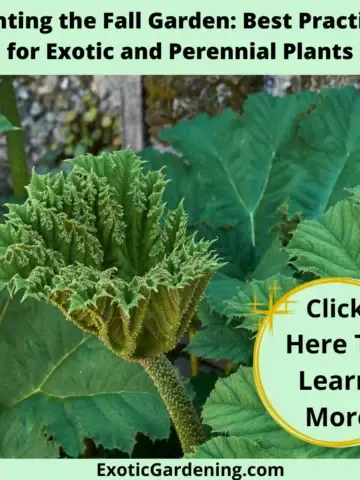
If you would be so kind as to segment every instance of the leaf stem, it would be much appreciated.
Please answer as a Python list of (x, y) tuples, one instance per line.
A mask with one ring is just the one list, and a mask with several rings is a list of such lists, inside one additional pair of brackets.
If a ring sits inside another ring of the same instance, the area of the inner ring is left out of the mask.
[[(26, 198), (26, 185), (28, 185), (30, 179), (28, 169), (25, 148), (24, 136), (23, 131), (20, 129), (6, 132), (7, 140), (7, 146), (9, 162), (9, 166), (13, 185), (14, 197), (20, 200)], [(0, 108), (1, 112), (12, 125), (17, 127), (21, 127), (21, 122), (19, 112), (17, 106), (16, 95), (11, 76), (2, 76), (0, 84)]]
[(144, 368), (157, 388), (166, 406), (179, 438), (184, 454), (192, 453), (194, 447), (205, 442), (205, 437), (200, 420), (192, 403), (188, 396), (181, 380), (174, 367), (164, 354), (139, 360), (139, 362)]

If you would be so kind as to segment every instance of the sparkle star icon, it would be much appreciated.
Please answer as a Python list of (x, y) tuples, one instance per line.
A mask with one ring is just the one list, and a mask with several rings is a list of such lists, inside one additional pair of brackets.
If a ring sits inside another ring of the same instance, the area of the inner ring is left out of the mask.
[(255, 325), (258, 329), (263, 323), (265, 318), (268, 318), (269, 323), (269, 327), (270, 333), (273, 333), (273, 327), (274, 315), (281, 315), (294, 313), (289, 309), (289, 304), (296, 302), (290, 301), (286, 298), (281, 304), (277, 305), (278, 300), (277, 295), (280, 289), (275, 280), (273, 284), (268, 290), (268, 303), (267, 301), (268, 308), (262, 309), (257, 307), (266, 307), (266, 304), (259, 301), (256, 295), (254, 295), (252, 303), (248, 303), (246, 306), (253, 307), (251, 312), (249, 314), (263, 317), (262, 321), (258, 319)]

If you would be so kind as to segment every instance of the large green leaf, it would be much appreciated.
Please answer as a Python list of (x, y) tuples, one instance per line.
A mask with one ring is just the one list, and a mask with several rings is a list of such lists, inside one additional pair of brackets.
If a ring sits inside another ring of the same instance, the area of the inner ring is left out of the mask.
[(196, 356), (210, 359), (221, 360), (227, 360), (235, 363), (240, 362), (250, 363), (252, 358), (253, 342), (250, 334), (244, 330), (235, 328), (233, 325), (228, 325), (228, 318), (227, 320), (228, 308), (227, 303), (228, 299), (235, 296), (238, 290), (244, 288), (245, 284), (239, 280), (220, 273), (216, 273), (213, 280), (209, 285), (206, 294), (199, 306), (197, 312), (202, 324), (206, 328), (198, 331), (195, 337), (190, 343), (187, 349), (190, 353)]
[(33, 422), (33, 418), (31, 418), (31, 411), (25, 412), (18, 416), (14, 410), (6, 410), (0, 409), (0, 460), (3, 458), (14, 458), (18, 459), (25, 458), (58, 458), (59, 454), (59, 446), (53, 440), (49, 439), (45, 428), (40, 428), (38, 424)]
[(291, 437), (275, 423), (265, 410), (262, 403), (257, 394), (254, 382), (251, 368), (241, 368), (236, 373), (218, 381), (215, 387), (204, 406), (203, 413), (203, 420), (205, 424), (210, 425), (215, 433), (227, 432), (231, 435), (242, 436), (252, 439), (261, 438), (265, 432), (268, 440), (274, 439), (277, 441), (283, 437)]
[(203, 445), (197, 448), (195, 458), (360, 458), (360, 447), (340, 448), (342, 449), (320, 447), (314, 446), (301, 441), (290, 435), (273, 421), (266, 411), (257, 393), (253, 378), (252, 368), (245, 368), (241, 367), (237, 372), (226, 378), (218, 380), (214, 390), (209, 397), (203, 409), (203, 415), (204, 423), (211, 426), (214, 432), (222, 435), (208, 441)]
[(348, 86), (338, 89), (322, 89), (316, 108), (308, 115), (304, 117), (299, 126), (299, 134), (302, 144), (301, 161), (304, 162), (300, 180), (297, 189), (293, 192), (294, 206), (299, 209), (307, 215), (315, 216), (324, 213), (328, 208), (347, 197), (345, 189), (357, 186), (360, 182), (360, 139), (358, 127), (358, 121), (360, 113), (360, 91), (352, 86)]
[[(245, 104), (244, 114), (241, 118), (228, 109), (214, 119), (202, 114), (192, 120), (180, 122), (175, 126), (162, 132), (160, 138), (171, 145), (179, 154), (162, 154), (150, 148), (142, 156), (157, 168), (166, 164), (171, 181), (168, 187), (168, 202), (185, 196), (185, 207), (190, 212), (191, 228), (199, 231), (199, 235), (217, 240), (214, 245), (220, 255), (230, 263), (222, 269), (222, 274), (245, 282), (253, 279), (262, 280), (276, 273), (292, 276), (292, 272), (286, 266), (286, 257), (277, 238), (270, 233), (270, 228), (277, 220), (276, 211), (282, 205), (287, 204), (290, 212), (301, 212), (308, 218), (321, 216), (328, 208), (346, 197), (346, 190), (360, 184), (360, 138), (357, 132), (360, 109), (360, 93), (355, 87), (345, 87), (340, 89), (326, 89), (319, 94), (304, 92), (282, 98), (273, 98), (263, 93), (250, 96)], [(208, 295), (211, 302), (221, 306), (219, 312), (223, 313), (223, 302), (232, 297), (231, 293), (222, 295), (217, 292), (218, 278), (211, 280), (215, 287)]]
[[(293, 273), (287, 264), (288, 258), (285, 252), (280, 251), (279, 242), (273, 242), (267, 253), (263, 258), (255, 272), (257, 278), (263, 278), (267, 280), (254, 280), (248, 284), (236, 278), (219, 273), (215, 274), (206, 291), (206, 295), (198, 311), (202, 324), (210, 327), (205, 330), (201, 330), (191, 342), (188, 351), (196, 356), (213, 359), (225, 359), (234, 362), (242, 362), (249, 363), (253, 344), (248, 333), (241, 328), (235, 328), (239, 326), (255, 331), (262, 316), (252, 314), (253, 307), (249, 305), (254, 302), (254, 295), (262, 306), (258, 307), (264, 310), (268, 307), (269, 289), (273, 287), (276, 281), (276, 290), (275, 300), (279, 299), (285, 292), (295, 287), (298, 283), (289, 276)], [(228, 324), (231, 319), (237, 319), (236, 323)], [(283, 274), (275, 275), (276, 271)]]
[(304, 443), (296, 448), (291, 449), (278, 447), (265, 440), (251, 440), (234, 436), (226, 437), (220, 436), (214, 438), (197, 448), (196, 453), (188, 458), (192, 458), (205, 459), (209, 458), (216, 459), (252, 458), (263, 459), (273, 459), (277, 458), (282, 459), (290, 458), (307, 459), (313, 458), (330, 459), (360, 459), (360, 451), (359, 447), (333, 449), (329, 448), (315, 447)]
[(226, 319), (215, 311), (211, 311), (207, 301), (205, 299), (198, 310), (198, 313), (203, 325), (208, 328), (199, 331), (187, 347), (187, 351), (196, 356), (204, 358), (220, 360), (227, 360), (233, 362), (243, 362), (250, 364), (252, 359), (253, 343), (250, 333), (243, 329), (237, 329), (232, 326), (226, 325)]
[(228, 276), (218, 271), (214, 276), (208, 287), (206, 291), (206, 297), (209, 304), (212, 310), (214, 310), (222, 315), (227, 315), (226, 302), (231, 298), (237, 294), (238, 290), (244, 288), (245, 282), (239, 280), (233, 277)]
[[(359, 188), (354, 188), (352, 192), (352, 197), (350, 201), (340, 201), (334, 206), (329, 208), (327, 212), (315, 219), (308, 219), (302, 222), (296, 231), (286, 250), (286, 256), (299, 271), (306, 272), (318, 277), (343, 277), (360, 278), (360, 247), (357, 240), (360, 236), (360, 221)], [(255, 280), (248, 284), (244, 284), (229, 301), (224, 301), (220, 311), (229, 318), (236, 318), (241, 321), (242, 326), (256, 332), (258, 323), (261, 319), (261, 315), (255, 315), (251, 313), (253, 306), (248, 304), (253, 303), (255, 296), (259, 305), (258, 309), (267, 310), (270, 290), (275, 284), (277, 288), (275, 301), (298, 285), (301, 281), (281, 275), (277, 275), (261, 281)]]
[[(236, 275), (239, 279), (246, 274), (271, 243), (269, 230), (275, 219), (277, 208), (289, 199), (296, 186), (299, 167), (296, 136), (297, 116), (308, 109), (309, 105), (316, 101), (317, 95), (310, 92), (278, 99), (265, 94), (251, 95), (246, 103), (244, 116), (240, 117), (230, 110), (226, 110), (219, 116), (212, 118), (202, 114), (190, 121), (181, 121), (175, 126), (162, 132), (159, 138), (169, 143), (182, 154), (183, 158), (167, 153), (163, 155), (148, 151), (141, 154), (158, 167), (160, 163), (168, 165), (170, 177), (176, 170), (176, 175), (172, 179), (176, 185), (169, 186), (169, 190), (174, 189), (186, 199), (190, 191), (189, 201), (185, 206), (200, 234), (211, 235), (213, 239), (218, 235), (217, 249), (240, 268)], [(200, 200), (195, 203), (192, 199), (195, 191)]]
[(289, 256), (293, 258), (293, 263), (299, 270), (312, 273), (320, 277), (343, 277), (360, 278), (360, 245), (359, 241), (360, 235), (360, 205), (351, 201), (341, 201), (331, 208), (322, 216), (317, 219), (304, 221), (297, 230), (287, 249)]
[[(168, 437), (170, 423), (165, 407), (146, 373), (137, 364), (127, 362), (115, 356), (96, 337), (86, 335), (63, 316), (55, 307), (30, 299), (20, 304), (16, 296), (2, 311), (0, 330), (0, 412), (0, 430), (6, 433), (0, 440), (0, 451), (3, 456), (15, 458), (22, 456), (49, 456), (47, 452), (32, 447), (24, 453), (26, 446), (30, 446), (33, 439), (40, 439), (44, 425), (48, 435), (54, 436), (57, 444), (62, 445), (69, 455), (76, 456), (83, 450), (83, 439), (88, 436), (106, 448), (118, 448), (131, 454), (137, 432), (141, 432), (153, 439)], [(11, 430), (6, 429), (11, 425)]]

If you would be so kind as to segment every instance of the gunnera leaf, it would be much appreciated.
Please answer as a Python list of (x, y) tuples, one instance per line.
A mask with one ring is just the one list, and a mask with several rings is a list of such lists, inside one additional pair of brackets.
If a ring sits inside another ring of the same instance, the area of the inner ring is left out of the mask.
[(251, 440), (244, 438), (233, 436), (228, 437), (218, 436), (208, 441), (204, 444), (198, 447), (194, 455), (190, 455), (185, 458), (210, 459), (229, 459), (240, 458), (247, 459), (251, 458), (262, 459), (291, 459), (295, 458), (302, 459), (308, 459), (312, 458), (323, 459), (356, 459), (360, 458), (360, 452), (359, 447), (332, 449), (334, 448), (316, 447), (307, 445), (303, 443), (302, 445), (292, 449), (275, 446), (272, 443), (262, 439), (258, 440)]
[(60, 173), (54, 176), (33, 174), (28, 190), (29, 196), (24, 205), (9, 205), (5, 225), (0, 225), (0, 289), (7, 287), (10, 292), (25, 290), (24, 296), (52, 302), (74, 323), (88, 333), (96, 334), (114, 352), (129, 359), (149, 357), (170, 351), (185, 332), (192, 317), (196, 306), (211, 277), (221, 264), (210, 249), (211, 241), (195, 241), (194, 235), (187, 235), (187, 216), (181, 203), (173, 210), (164, 212), (163, 194), (167, 181), (161, 171), (143, 171), (143, 161), (130, 150), (94, 157), (90, 155), (79, 157), (71, 161), (73, 168), (67, 177)]
[(198, 357), (217, 360), (227, 360), (234, 363), (241, 362), (248, 364), (252, 362), (253, 344), (252, 335), (244, 329), (235, 328), (231, 325), (226, 325), (226, 320), (218, 313), (211, 309), (206, 299), (201, 302), (198, 311), (198, 316), (202, 324), (206, 328), (197, 332), (194, 339), (189, 344), (186, 349), (189, 353)]
[[(198, 230), (203, 237), (217, 238), (214, 246), (229, 263), (222, 271), (241, 280), (252, 278), (263, 279), (275, 273), (261, 271), (262, 278), (253, 273), (274, 241), (269, 229), (277, 222), (277, 210), (286, 204), (289, 212), (301, 212), (306, 217), (317, 217), (340, 200), (347, 198), (345, 188), (352, 188), (360, 183), (360, 143), (357, 132), (360, 109), (360, 92), (351, 86), (338, 89), (323, 89), (320, 94), (308, 91), (280, 98), (273, 97), (263, 93), (250, 95), (244, 106), (244, 114), (240, 116), (230, 110), (225, 110), (221, 115), (212, 118), (202, 113), (190, 121), (184, 120), (160, 133), (160, 139), (168, 143), (176, 150), (176, 154), (158, 152), (154, 149), (146, 149), (143, 155), (154, 169), (166, 165), (172, 182), (165, 194), (171, 203), (185, 197), (184, 205), (189, 214), (189, 227)], [(274, 265), (279, 260), (272, 258)]]
[[(199, 331), (186, 349), (195, 356), (218, 360), (223, 359), (236, 363), (241, 362), (251, 366), (254, 337), (259, 325), (265, 317), (261, 312), (269, 309), (269, 302), (275, 303), (287, 292), (299, 285), (301, 281), (288, 276), (280, 275), (274, 275), (265, 280), (254, 280), (249, 283), (241, 282), (222, 275), (218, 273), (216, 282), (211, 282), (207, 291), (208, 295), (201, 302), (198, 308), (198, 315), (205, 329)], [(216, 299), (228, 299), (221, 302)], [(253, 313), (256, 307), (257, 313)]]
[[(307, 219), (300, 224), (285, 250), (288, 257), (288, 261), (302, 273), (311, 274), (315, 277), (343, 277), (360, 278), (360, 247), (357, 241), (360, 235), (360, 221), (359, 188), (355, 187), (351, 192), (351, 199), (338, 202), (335, 206), (329, 208), (326, 213), (315, 219)], [(222, 312), (230, 319), (236, 319), (235, 324), (239, 324), (245, 328), (255, 331), (262, 314), (253, 316), (252, 312), (254, 299), (256, 298), (259, 311), (268, 308), (269, 296), (275, 286), (274, 300), (278, 299), (301, 283), (301, 279), (297, 280), (293, 278), (278, 275), (262, 281), (254, 280), (242, 288), (229, 300), (223, 303)]]
[[(170, 144), (181, 156), (145, 151), (144, 158), (148, 158), (153, 166), (167, 165), (172, 182), (168, 196), (173, 197), (174, 189), (185, 198), (185, 207), (189, 213), (189, 225), (208, 238), (217, 238), (215, 245), (218, 251), (229, 263), (223, 271), (242, 280), (253, 269), (272, 241), (269, 231), (276, 219), (276, 211), (282, 204), (287, 202), (296, 186), (298, 169), (296, 134), (297, 116), (308, 109), (309, 105), (317, 100), (317, 94), (308, 92), (279, 99), (265, 94), (250, 95), (245, 104), (243, 117), (228, 109), (215, 118), (202, 114), (189, 121), (181, 121), (172, 128), (164, 130), (160, 135), (160, 139)], [(199, 198), (201, 202), (194, 202), (194, 194)]]
[(184, 204), (189, 214), (189, 227), (199, 231), (204, 238), (217, 238), (213, 248), (229, 263), (212, 280), (206, 293), (212, 306), (220, 306), (219, 313), (224, 314), (223, 302), (230, 298), (222, 285), (240, 288), (252, 280), (263, 280), (277, 273), (291, 277), (294, 273), (287, 265), (288, 258), (282, 247), (280, 236), (269, 232), (277, 223), (277, 212), (280, 207), (301, 218), (317, 218), (338, 201), (346, 198), (346, 190), (360, 183), (360, 155), (358, 129), (358, 120), (360, 112), (360, 93), (354, 86), (338, 89), (324, 89), (321, 93), (303, 92), (277, 99), (264, 93), (250, 95), (244, 106), (244, 114), (240, 116), (228, 109), (214, 119), (202, 114), (189, 121), (183, 121), (161, 133), (160, 138), (171, 145), (177, 152), (164, 154), (148, 148), (143, 155), (154, 169), (165, 165), (172, 182), (166, 192), (168, 203), (185, 196)]
[(338, 448), (319, 447), (302, 442), (289, 434), (274, 422), (265, 409), (257, 393), (254, 381), (252, 368), (241, 367), (238, 371), (226, 378), (218, 380), (203, 409), (203, 420), (205, 424), (211, 426), (213, 431), (217, 436), (197, 448), (194, 455), (189, 455), (188, 458), (324, 458), (360, 458), (360, 447)]
[(360, 245), (358, 241), (360, 237), (360, 206), (356, 201), (356, 195), (349, 201), (342, 201), (330, 208), (325, 214), (318, 218), (304, 221), (296, 232), (287, 249), (288, 254), (292, 264), (299, 270), (303, 272), (310, 272), (319, 277), (343, 277), (360, 278)]
[(141, 432), (153, 439), (167, 439), (170, 432), (170, 420), (165, 407), (155, 387), (143, 368), (136, 363), (128, 362), (117, 357), (94, 336), (87, 334), (65, 319), (62, 313), (52, 305), (29, 298), (22, 302), (20, 293), (11, 298), (4, 290), (0, 297), (0, 458), (51, 458), (59, 456), (59, 445), (69, 455), (76, 457), (85, 450), (84, 438), (91, 438), (108, 449), (118, 448), (131, 455), (137, 433)]

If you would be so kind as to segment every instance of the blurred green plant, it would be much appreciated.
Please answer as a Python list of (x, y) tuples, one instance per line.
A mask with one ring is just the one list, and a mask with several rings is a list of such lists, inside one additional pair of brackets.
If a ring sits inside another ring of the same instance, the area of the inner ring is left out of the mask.
[(50, 146), (49, 150), (35, 170), (41, 174), (50, 172), (57, 173), (64, 170), (67, 173), (68, 164), (61, 161), (86, 154), (98, 155), (104, 152), (111, 152), (121, 149), (121, 123), (118, 115), (101, 112), (99, 106), (100, 100), (93, 92), (88, 92), (82, 97), (83, 109), (78, 111), (71, 110), (66, 113), (61, 131), (61, 135), (64, 139), (64, 143), (55, 143)]
[(11, 76), (4, 76), (0, 78), (0, 134), (4, 133), (7, 138), (7, 149), (14, 196), (15, 200), (21, 200), (26, 198), (26, 187), (30, 179), (28, 171), (23, 131), (20, 127), (21, 124), (19, 112), (17, 106), (16, 95)]
[[(19, 127), (14, 127), (3, 115), (0, 115), (0, 134), (19, 129), (17, 128)], [(8, 209), (3, 205), (7, 202), (11, 200), (11, 198), (4, 196), (0, 196), (0, 223), (2, 220), (2, 216), (5, 212)]]

